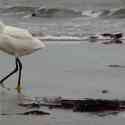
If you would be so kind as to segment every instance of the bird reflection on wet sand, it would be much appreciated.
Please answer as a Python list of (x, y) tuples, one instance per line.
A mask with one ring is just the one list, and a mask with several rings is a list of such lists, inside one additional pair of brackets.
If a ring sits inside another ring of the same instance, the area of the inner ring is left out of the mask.
[(25, 102), (29, 102), (30, 104), (31, 99), (30, 101), (30, 97), (29, 100), (24, 94), (20, 93), (13, 94), (9, 91), (5, 90), (7, 89), (2, 89), (0, 93), (0, 106), (1, 104), (0, 109), (0, 114), (3, 115), (7, 115), (5, 116), (10, 115), (31, 115), (29, 114), (34, 115), (49, 115), (49, 113), (42, 111), (38, 108), (37, 107), (33, 109), (33, 107), (30, 111), (28, 108), (20, 106), (19, 104), (24, 104)]

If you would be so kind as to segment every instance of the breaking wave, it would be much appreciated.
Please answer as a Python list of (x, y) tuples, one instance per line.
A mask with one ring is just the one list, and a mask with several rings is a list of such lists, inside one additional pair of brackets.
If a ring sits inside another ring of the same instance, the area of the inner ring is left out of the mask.
[(112, 12), (111, 17), (116, 18), (125, 18), (125, 8), (120, 8), (118, 9), (114, 9)]
[(56, 17), (54, 18), (60, 17), (58, 18), (63, 17), (61, 18), (66, 17), (82, 17), (99, 18), (125, 18), (125, 8), (118, 8), (108, 9), (92, 10), (84, 10), (84, 11), (67, 8), (52, 8), (40, 7), (36, 7), (20, 6), (10, 6), (8, 7), (0, 8), (0, 15), (21, 15), (25, 16), (29, 14), (34, 17), (39, 17), (52, 18)]
[[(104, 41), (104, 42), (108, 40), (112, 40), (111, 39), (110, 37), (103, 37), (102, 35), (98, 34), (92, 34), (94, 35), (89, 35), (83, 36), (79, 37), (81, 36), (74, 36), (64, 35), (66, 36), (62, 35), (58, 36), (54, 35), (50, 35), (40, 36), (34, 36), (37, 37), (39, 39), (45, 41), (43, 40), (48, 41), (55, 41), (53, 42), (60, 41), (69, 41), (70, 43), (74, 41), (81, 41), (82, 42), (87, 41), (91, 42)], [(124, 40), (125, 38), (124, 36), (121, 40)]]
[(46, 8), (42, 7), (44, 8), (40, 8), (37, 10), (32, 14), (33, 16), (46, 17), (78, 17), (82, 16), (82, 12), (80, 11), (75, 10), (73, 9), (59, 8)]
[(80, 41), (88, 39), (87, 37), (79, 37), (75, 36), (77, 37), (73, 36), (62, 36), (64, 35), (60, 36), (58, 36), (46, 35), (48, 36), (36, 37), (42, 40), (53, 41)]
[(9, 7), (1, 8), (0, 11), (1, 14), (4, 15), (8, 15), (12, 14), (14, 15), (17, 14), (15, 15), (24, 14), (29, 14), (34, 12), (36, 8), (35, 7), (31, 7), (17, 6), (11, 6)]
[(111, 9), (104, 9), (95, 11), (93, 10), (85, 11), (84, 10), (83, 15), (85, 15), (89, 17), (93, 17), (106, 18), (119, 18), (117, 19), (121, 18), (125, 18), (125, 8), (115, 8)]
[(9, 6), (11, 7), (1, 8), (0, 9), (0, 14), (5, 15), (13, 15), (11, 14), (16, 15), (21, 15), (21, 14), (25, 15), (29, 14), (35, 17), (76, 17), (80, 16), (78, 17), (82, 16), (82, 12), (80, 11), (74, 10), (74, 9), (58, 8), (51, 8), (39, 7), (41, 8), (37, 7), (29, 7), (25, 6), (27, 7), (21, 6)]
[(114, 9), (109, 9), (95, 10), (97, 11), (91, 10), (83, 11), (82, 16), (94, 17), (99, 18), (119, 18), (117, 19), (121, 18), (125, 18), (125, 8), (112, 8)]

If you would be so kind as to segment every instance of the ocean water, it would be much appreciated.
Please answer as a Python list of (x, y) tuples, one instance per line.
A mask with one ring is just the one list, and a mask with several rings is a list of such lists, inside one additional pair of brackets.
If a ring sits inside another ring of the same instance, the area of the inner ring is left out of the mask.
[[(121, 32), (125, 34), (125, 5), (124, 1), (108, 0), (104, 1), (100, 0), (73, 0), (62, 0), (58, 1), (54, 0), (14, 0), (1, 0), (0, 7), (0, 19), (7, 24), (24, 28), (26, 28), (37, 37), (41, 38), (46, 44), (46, 48), (31, 55), (22, 58), (23, 66), (23, 78), (22, 82), (23, 86), (23, 95), (30, 97), (56, 97), (60, 96), (68, 98), (88, 98), (123, 99), (125, 98), (125, 83), (124, 85), (125, 77), (125, 43), (117, 45), (114, 44), (110, 45), (101, 44), (106, 40), (103, 38), (99, 39), (97, 43), (89, 43), (89, 36), (98, 35), (102, 33), (114, 33)], [(14, 89), (16, 85), (16, 75), (6, 81), (5, 85), (12, 89), (8, 91), (0, 88), (0, 112), (8, 115), (4, 116), (1, 115), (0, 122), (3, 125), (20, 124), (18, 125), (27, 124), (35, 124), (52, 125), (84, 125), (82, 124), (91, 125), (111, 125), (124, 124), (125, 118), (125, 113), (123, 112), (116, 115), (108, 115), (104, 117), (99, 117), (98, 115), (89, 113), (78, 113), (70, 111), (60, 110), (51, 110), (42, 108), (42, 109), (51, 113), (51, 116), (20, 116), (15, 114), (18, 112), (22, 112), (27, 109), (21, 109), (17, 104), (24, 100), (21, 94), (17, 94)], [(0, 70), (1, 78), (13, 68), (14, 64), (14, 57), (12, 57), (3, 53), (4, 54), (0, 54)], [(110, 92), (106, 94), (100, 93), (103, 90), (107, 90)], [(109, 65), (121, 65), (121, 67), (109, 67)], [(31, 15), (35, 12), (35, 16)]]

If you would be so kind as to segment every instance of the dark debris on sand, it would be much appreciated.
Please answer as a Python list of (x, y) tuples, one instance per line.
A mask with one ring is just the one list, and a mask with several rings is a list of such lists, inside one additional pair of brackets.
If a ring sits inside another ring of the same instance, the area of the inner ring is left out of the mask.
[(109, 41), (106, 41), (102, 42), (102, 44), (110, 45), (111, 44), (123, 44), (123, 38), (122, 40), (123, 36), (123, 33), (119, 32), (121, 33), (104, 33), (96, 35), (93, 35), (89, 37), (89, 42), (93, 43), (98, 42), (101, 38), (100, 37), (106, 38), (104, 39)]
[[(56, 108), (62, 109), (69, 110), (69, 109), (74, 111), (75, 112), (102, 112), (109, 111), (107, 112), (111, 111), (116, 112), (125, 111), (125, 100), (114, 100), (98, 99), (85, 98), (81, 99), (66, 99), (62, 98), (58, 99), (58, 102), (56, 97), (54, 102), (54, 98), (51, 102), (51, 100), (46, 102), (46, 101), (39, 103), (39, 106), (43, 106), (47, 107), (51, 109)], [(29, 103), (31, 104), (19, 104), (19, 106), (22, 106), (28, 108), (30, 107), (31, 109), (33, 104), (34, 107), (34, 103)], [(28, 114), (32, 113), (30, 114), (34, 113), (32, 112), (33, 111), (24, 113), (24, 114)], [(37, 110), (38, 112), (39, 114), (39, 110)]]
[(105, 94), (109, 93), (109, 91), (105, 89), (101, 91), (103, 93), (101, 94)]
[(30, 110), (25, 112), (12, 114), (10, 113), (11, 114), (5, 113), (0, 114), (0, 116), (4, 116), (13, 115), (34, 115), (39, 116), (46, 115), (50, 115), (50, 113), (48, 112), (43, 111), (39, 110), (35, 109), (37, 110)]
[(125, 66), (123, 65), (115, 64), (106, 65), (109, 67), (114, 68), (125, 68)]
[(116, 100), (111, 100), (95, 99), (85, 99), (83, 100), (63, 100), (61, 101), (62, 107), (63, 108), (68, 109), (66, 108), (71, 108), (73, 111), (78, 112), (96, 112), (111, 111), (116, 111), (114, 110), (120, 111), (121, 109), (123, 110), (124, 108), (120, 106), (120, 101)]
[(110, 37), (111, 39), (111, 40), (107, 42), (103, 42), (103, 44), (122, 44), (123, 42), (121, 40), (122, 36), (123, 38), (123, 33), (102, 33), (104, 34), (100, 34), (104, 37)]
[(19, 113), (19, 115), (50, 115), (50, 113), (39, 110), (30, 110), (32, 111), (27, 111), (23, 113)]
[(117, 39), (112, 39), (112, 40), (105, 42), (101, 43), (104, 44), (122, 44), (123, 42), (121, 40)]

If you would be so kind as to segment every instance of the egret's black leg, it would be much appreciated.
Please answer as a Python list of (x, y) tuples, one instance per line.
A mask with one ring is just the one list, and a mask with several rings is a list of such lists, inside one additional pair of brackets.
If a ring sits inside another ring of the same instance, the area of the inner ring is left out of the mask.
[(0, 84), (4, 84), (2, 83), (12, 75), (18, 71), (18, 60), (17, 62), (18, 58), (16, 58), (15, 61), (16, 66), (14, 70), (2, 79), (0, 80)]
[(22, 69), (22, 64), (19, 58), (17, 58), (18, 68), (19, 66), (19, 72), (18, 81), (17, 88), (18, 92), (20, 92), (21, 86), (21, 81)]

